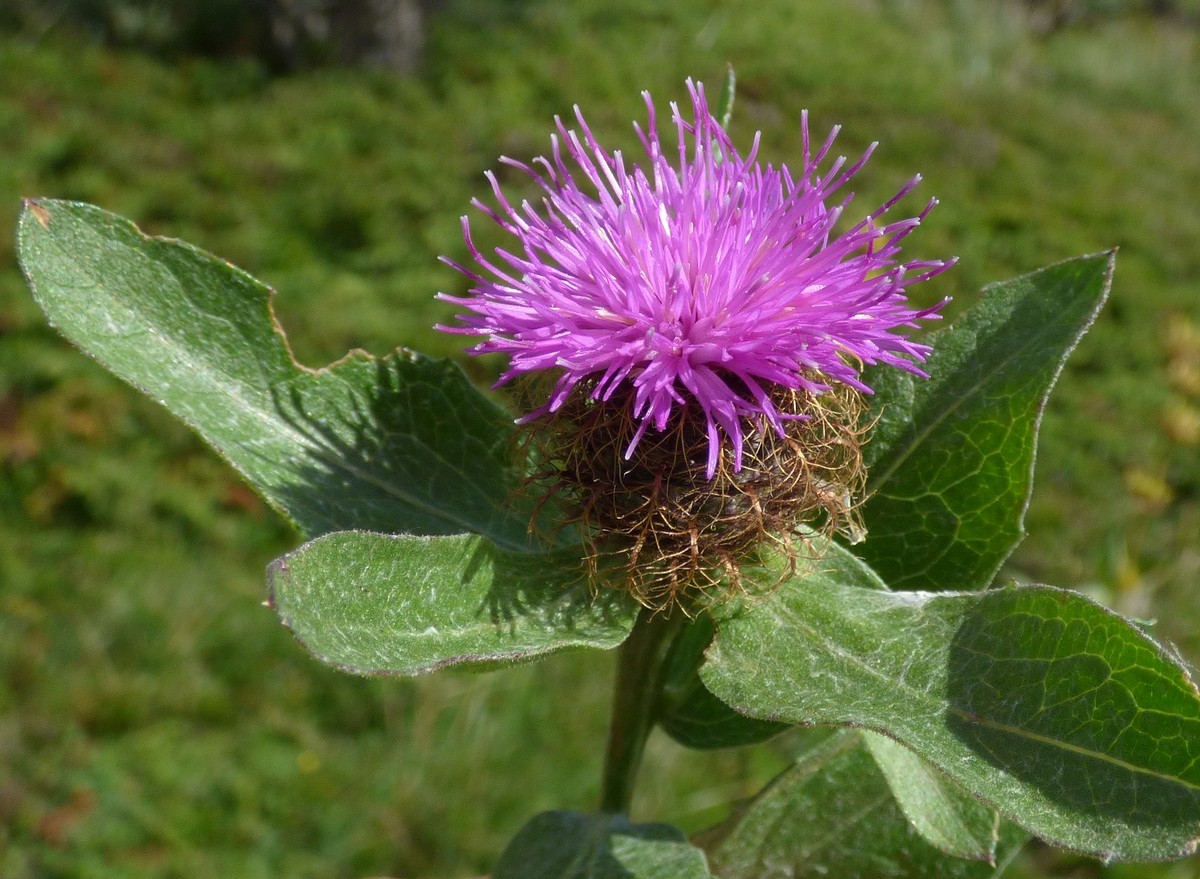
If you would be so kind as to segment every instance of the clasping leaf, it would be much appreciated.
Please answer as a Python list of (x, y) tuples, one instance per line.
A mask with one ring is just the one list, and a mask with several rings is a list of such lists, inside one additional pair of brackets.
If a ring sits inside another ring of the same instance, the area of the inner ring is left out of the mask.
[(414, 673), (454, 663), (519, 659), (574, 645), (614, 647), (631, 629), (635, 608), (631, 599), (609, 594), (592, 609), (579, 589), (580, 571), (562, 562), (572, 534), (548, 517), (531, 534), (532, 500), (518, 491), (524, 474), (513, 460), (512, 418), (473, 387), (456, 365), (401, 349), (380, 360), (358, 350), (322, 370), (297, 364), (271, 309), (272, 292), (248, 274), (188, 244), (145, 236), (132, 223), (88, 204), (39, 199), (26, 201), (19, 225), (19, 260), (38, 302), (60, 332), (117, 375), (187, 422), (269, 502), (314, 541), (271, 565), (273, 601), (285, 621), (320, 658), (361, 673)]

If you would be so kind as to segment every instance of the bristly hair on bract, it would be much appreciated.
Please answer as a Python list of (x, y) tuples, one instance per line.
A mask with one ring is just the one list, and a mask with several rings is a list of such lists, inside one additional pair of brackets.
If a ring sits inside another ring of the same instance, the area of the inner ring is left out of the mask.
[(855, 506), (864, 486), (862, 394), (842, 384), (823, 394), (778, 387), (775, 405), (788, 416), (782, 436), (769, 428), (747, 432), (739, 467), (728, 447), (722, 447), (715, 473), (707, 474), (706, 430), (698, 407), (681, 407), (662, 431), (649, 432), (628, 461), (621, 452), (637, 428), (628, 406), (596, 402), (582, 386), (557, 410), (526, 426), (518, 438), (531, 465), (527, 485), (536, 493), (535, 503), (566, 500), (566, 524), (580, 524), (588, 575), (594, 583), (624, 588), (647, 607), (662, 608), (677, 605), (689, 610), (747, 586), (740, 570), (756, 549), (768, 543), (787, 559), (789, 572), (801, 553), (816, 552), (824, 537), (838, 531), (855, 539), (862, 531)]
[(513, 237), (518, 247), (486, 256), (474, 245), (467, 217), (461, 221), (473, 268), (442, 258), (473, 282), (469, 296), (438, 296), (467, 310), (445, 331), (484, 337), (470, 352), (509, 355), (498, 385), (525, 376), (521, 418), (543, 487), (565, 496), (587, 539), (593, 578), (628, 589), (647, 606), (662, 607), (739, 582), (737, 567), (755, 548), (773, 540), (792, 554), (800, 526), (855, 531), (854, 507), (864, 482), (861, 463), (863, 364), (883, 363), (918, 375), (929, 348), (897, 332), (936, 317), (944, 302), (922, 310), (909, 305), (906, 288), (944, 272), (954, 260), (900, 261), (900, 243), (925, 219), (936, 199), (914, 216), (885, 222), (884, 215), (918, 184), (915, 176), (892, 198), (840, 234), (835, 230), (853, 195), (833, 198), (867, 162), (874, 144), (852, 165), (839, 156), (822, 172), (839, 129), (813, 153), (806, 114), (801, 115), (802, 166), (798, 174), (757, 161), (759, 134), (743, 157), (709, 107), (703, 86), (688, 80), (691, 119), (671, 103), (677, 148), (673, 163), (658, 132), (655, 106), (647, 92), (648, 126), (634, 126), (647, 155), (644, 164), (627, 163), (622, 153), (605, 151), (575, 107), (576, 131), (557, 118), (549, 155), (526, 163), (502, 156), (501, 162), (525, 173), (542, 192), (540, 203), (508, 201), (494, 173), (487, 173), (498, 208), (474, 199), (472, 204)]

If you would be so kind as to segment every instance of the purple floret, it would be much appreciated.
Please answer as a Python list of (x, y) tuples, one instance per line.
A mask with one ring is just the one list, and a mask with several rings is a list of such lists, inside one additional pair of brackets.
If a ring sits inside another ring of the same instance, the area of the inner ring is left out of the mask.
[(501, 161), (528, 174), (545, 192), (540, 205), (509, 203), (492, 172), (487, 174), (500, 209), (472, 203), (518, 240), (516, 252), (498, 249), (493, 261), (473, 244), (467, 217), (462, 222), (468, 249), (479, 270), (443, 260), (474, 281), (468, 297), (439, 296), (468, 309), (459, 326), (438, 329), (486, 337), (471, 353), (504, 352), (511, 358), (499, 385), (525, 373), (552, 369), (560, 373), (549, 399), (523, 421), (557, 410), (582, 380), (595, 400), (608, 401), (621, 390), (640, 425), (625, 453), (630, 457), (647, 429), (664, 430), (675, 408), (694, 402), (708, 421), (708, 478), (717, 468), (722, 432), (732, 445), (735, 469), (740, 468), (744, 432), (765, 425), (782, 433), (784, 418), (771, 401), (772, 386), (821, 392), (837, 381), (869, 393), (859, 376), (860, 364), (882, 362), (916, 374), (929, 349), (895, 331), (936, 315), (940, 306), (916, 310), (908, 305), (905, 288), (943, 272), (953, 261), (899, 262), (900, 243), (924, 218), (937, 200), (931, 200), (918, 216), (884, 223), (880, 218), (919, 182), (915, 176), (896, 196), (840, 235), (833, 231), (851, 195), (832, 205), (829, 199), (865, 165), (875, 145), (850, 167), (841, 156), (822, 174), (818, 172), (839, 130), (835, 128), (814, 156), (810, 149), (807, 114), (802, 115), (803, 167), (799, 175), (756, 162), (759, 135), (743, 158), (709, 109), (702, 85), (688, 81), (693, 121), (670, 104), (679, 142), (674, 164), (664, 152), (650, 95), (643, 93), (649, 113), (647, 128), (634, 125), (648, 156), (644, 168), (601, 148), (576, 107), (577, 133), (557, 118), (551, 154), (528, 165), (504, 156)]

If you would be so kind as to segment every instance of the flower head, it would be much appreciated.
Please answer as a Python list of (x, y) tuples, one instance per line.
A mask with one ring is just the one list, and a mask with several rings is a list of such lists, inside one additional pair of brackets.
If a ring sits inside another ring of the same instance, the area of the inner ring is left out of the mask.
[(719, 466), (724, 434), (734, 470), (741, 470), (747, 434), (768, 429), (783, 437), (787, 420), (808, 417), (777, 406), (777, 390), (823, 393), (837, 383), (868, 393), (860, 377), (861, 364), (881, 362), (915, 373), (929, 349), (896, 332), (935, 315), (938, 308), (914, 309), (906, 302), (905, 289), (946, 269), (943, 261), (900, 262), (899, 244), (926, 216), (934, 200), (917, 216), (885, 222), (883, 215), (917, 184), (915, 177), (893, 198), (840, 234), (834, 231), (852, 196), (834, 197), (865, 164), (874, 146), (852, 165), (838, 157), (822, 172), (838, 128), (812, 153), (806, 115), (802, 116), (803, 163), (798, 173), (757, 163), (758, 135), (746, 157), (739, 154), (708, 105), (702, 85), (689, 81), (691, 120), (671, 103), (676, 144), (661, 141), (652, 100), (644, 93), (649, 115), (646, 129), (634, 124), (647, 156), (640, 164), (601, 147), (576, 107), (577, 132), (558, 119), (550, 155), (527, 164), (505, 157), (501, 161), (527, 174), (544, 192), (540, 205), (509, 203), (493, 173), (488, 175), (499, 209), (473, 203), (517, 240), (515, 251), (498, 249), (493, 260), (475, 248), (465, 216), (462, 227), (477, 270), (445, 260), (475, 283), (468, 297), (440, 297), (469, 309), (449, 331), (485, 337), (472, 353), (503, 352), (511, 358), (500, 384), (526, 373), (552, 371), (556, 377), (547, 400), (523, 418), (527, 421), (559, 410), (580, 389), (595, 403), (620, 403), (636, 426), (622, 451), (632, 457), (649, 430), (664, 432), (676, 410), (695, 406), (702, 415), (707, 444), (705, 470), (710, 480)]
[(836, 230), (851, 197), (836, 195), (867, 161), (871, 149), (852, 165), (837, 157), (824, 170), (837, 130), (813, 154), (804, 115), (800, 173), (757, 163), (758, 138), (743, 158), (708, 107), (702, 86), (689, 82), (691, 120), (671, 104), (676, 143), (663, 145), (649, 94), (647, 128), (635, 127), (647, 156), (635, 164), (601, 147), (576, 108), (577, 131), (558, 120), (550, 156), (525, 163), (501, 159), (529, 176), (544, 193), (539, 204), (509, 202), (495, 176), (488, 174), (498, 208), (473, 203), (515, 239), (518, 247), (486, 256), (474, 245), (466, 217), (462, 225), (474, 268), (447, 261), (474, 282), (469, 297), (441, 297), (466, 308), (459, 326), (441, 329), (483, 337), (473, 353), (503, 352), (511, 359), (499, 383), (532, 373), (547, 381), (523, 383), (535, 483), (565, 500), (566, 520), (581, 523), (589, 570), (600, 583), (619, 582), (647, 606), (689, 605), (709, 590), (741, 585), (740, 567), (768, 540), (792, 559), (807, 544), (803, 527), (862, 536), (854, 511), (864, 483), (861, 454), (863, 363), (885, 363), (917, 374), (928, 349), (898, 333), (939, 310), (910, 308), (905, 289), (946, 269), (944, 261), (900, 262), (899, 245), (930, 211), (932, 200), (917, 217), (887, 221), (883, 216), (918, 183), (915, 177), (896, 196), (840, 234)]

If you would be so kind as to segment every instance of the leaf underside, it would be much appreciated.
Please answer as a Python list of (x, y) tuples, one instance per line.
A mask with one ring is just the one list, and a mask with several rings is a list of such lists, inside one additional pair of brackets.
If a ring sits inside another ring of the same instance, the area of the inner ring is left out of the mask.
[(995, 823), (986, 842), (994, 864), (948, 856), (922, 839), (905, 818), (858, 731), (840, 729), (807, 749), (742, 811), (712, 833), (717, 841), (711, 850), (714, 872), (724, 879), (989, 879), (999, 875), (1027, 838), (1025, 834), (1011, 825)]
[(997, 813), (968, 795), (935, 768), (902, 745), (880, 734), (864, 730), (861, 734), (863, 741), (885, 779), (903, 814), (923, 838), (945, 853), (963, 859), (994, 862), (999, 818)]

